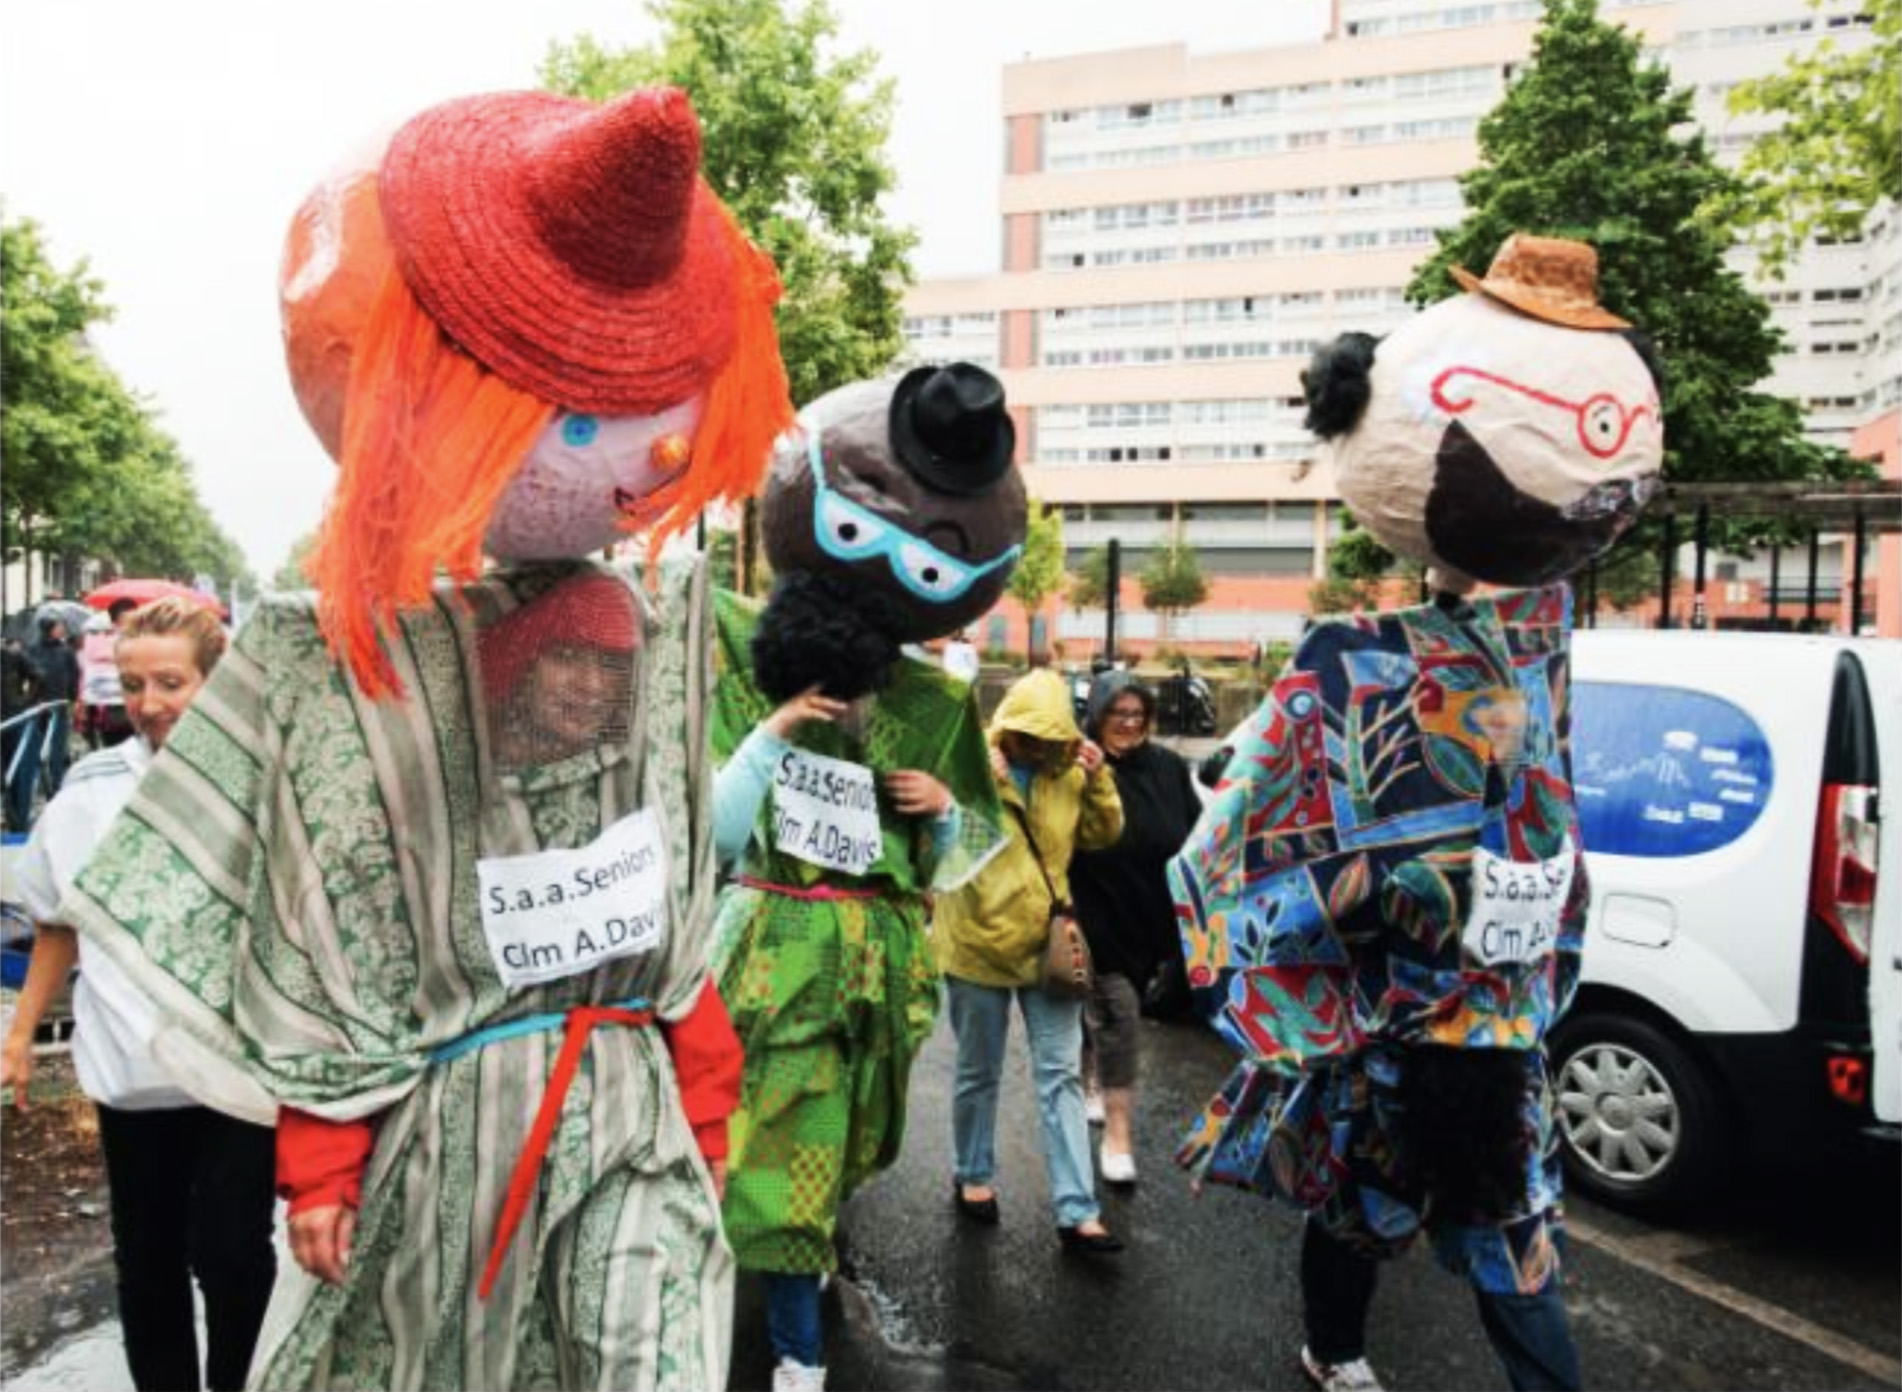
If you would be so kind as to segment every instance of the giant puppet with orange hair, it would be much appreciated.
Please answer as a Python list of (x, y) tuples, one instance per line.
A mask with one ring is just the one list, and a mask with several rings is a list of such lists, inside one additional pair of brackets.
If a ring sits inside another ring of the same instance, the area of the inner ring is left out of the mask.
[[(311, 566), (317, 595), (272, 598), (255, 615), (76, 891), (72, 919), (147, 988), (164, 1016), (152, 1046), (206, 1102), (279, 1125), (280, 1188), (290, 1199), (294, 1272), (282, 1281), (250, 1381), (265, 1387), (717, 1387), (725, 1384), (732, 1268), (718, 1222), (727, 1118), (738, 1092), (738, 1051), (704, 963), (713, 887), (709, 824), (707, 588), (702, 564), (658, 564), (659, 542), (712, 500), (749, 492), (792, 414), (771, 320), (778, 279), (699, 174), (699, 128), (683, 94), (652, 88), (600, 106), (535, 92), (471, 97), (424, 111), (367, 160), (325, 181), (295, 216), (281, 282), (287, 352), (299, 404), (341, 470)], [(636, 531), (651, 538), (646, 580), (584, 558)]]

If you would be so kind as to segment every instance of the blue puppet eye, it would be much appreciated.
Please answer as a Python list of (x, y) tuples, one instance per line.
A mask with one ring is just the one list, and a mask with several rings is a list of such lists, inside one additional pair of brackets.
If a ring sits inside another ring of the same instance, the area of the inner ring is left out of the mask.
[(564, 418), (562, 426), (562, 439), (567, 445), (577, 447), (589, 445), (596, 439), (600, 429), (600, 423), (595, 416), (587, 414), (571, 414)]

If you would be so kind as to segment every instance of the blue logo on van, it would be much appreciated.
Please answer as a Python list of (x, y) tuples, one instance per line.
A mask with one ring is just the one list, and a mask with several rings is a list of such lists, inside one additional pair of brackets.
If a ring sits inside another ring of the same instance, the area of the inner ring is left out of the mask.
[(1589, 851), (1654, 858), (1694, 855), (1718, 849), (1740, 838), (1763, 814), (1773, 783), (1772, 759), (1765, 733), (1742, 709), (1717, 697), (1673, 687), (1584, 682), (1574, 688), (1572, 741), (1574, 788), (1584, 844)]

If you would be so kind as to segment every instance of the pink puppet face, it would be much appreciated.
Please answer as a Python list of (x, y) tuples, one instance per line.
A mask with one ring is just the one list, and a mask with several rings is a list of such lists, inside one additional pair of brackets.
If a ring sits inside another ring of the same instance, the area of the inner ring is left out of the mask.
[(1638, 352), (1619, 333), (1554, 326), (1470, 293), (1438, 304), (1380, 342), (1372, 368), (1368, 409), (1352, 431), (1336, 441), (1335, 462), (1340, 493), (1364, 525), (1390, 549), (1438, 570), (1445, 583), (1474, 579), (1509, 585), (1543, 584), (1572, 572), (1611, 545), (1633, 521), (1656, 485), (1662, 464), (1663, 434), (1657, 386)]
[(558, 414), (540, 436), (498, 503), (485, 538), (485, 550), (501, 561), (528, 561), (578, 557), (598, 551), (658, 517), (666, 509), (660, 499), (687, 470), (689, 448), (703, 405), (698, 398), (653, 416), (600, 417), (572, 411)]

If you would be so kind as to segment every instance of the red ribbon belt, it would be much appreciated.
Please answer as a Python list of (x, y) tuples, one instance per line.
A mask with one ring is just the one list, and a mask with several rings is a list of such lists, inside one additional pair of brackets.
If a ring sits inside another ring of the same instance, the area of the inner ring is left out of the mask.
[(650, 1025), (655, 1017), (652, 1008), (635, 1009), (612, 1006), (580, 1006), (567, 1011), (562, 1020), (564, 1040), (546, 1084), (541, 1104), (512, 1174), (500, 1223), (479, 1288), (479, 1299), (487, 1300), (541, 1171), (547, 1149), (560, 1116), (564, 1100), (592, 1031), (599, 1025), (618, 1024), (635, 1027)]

